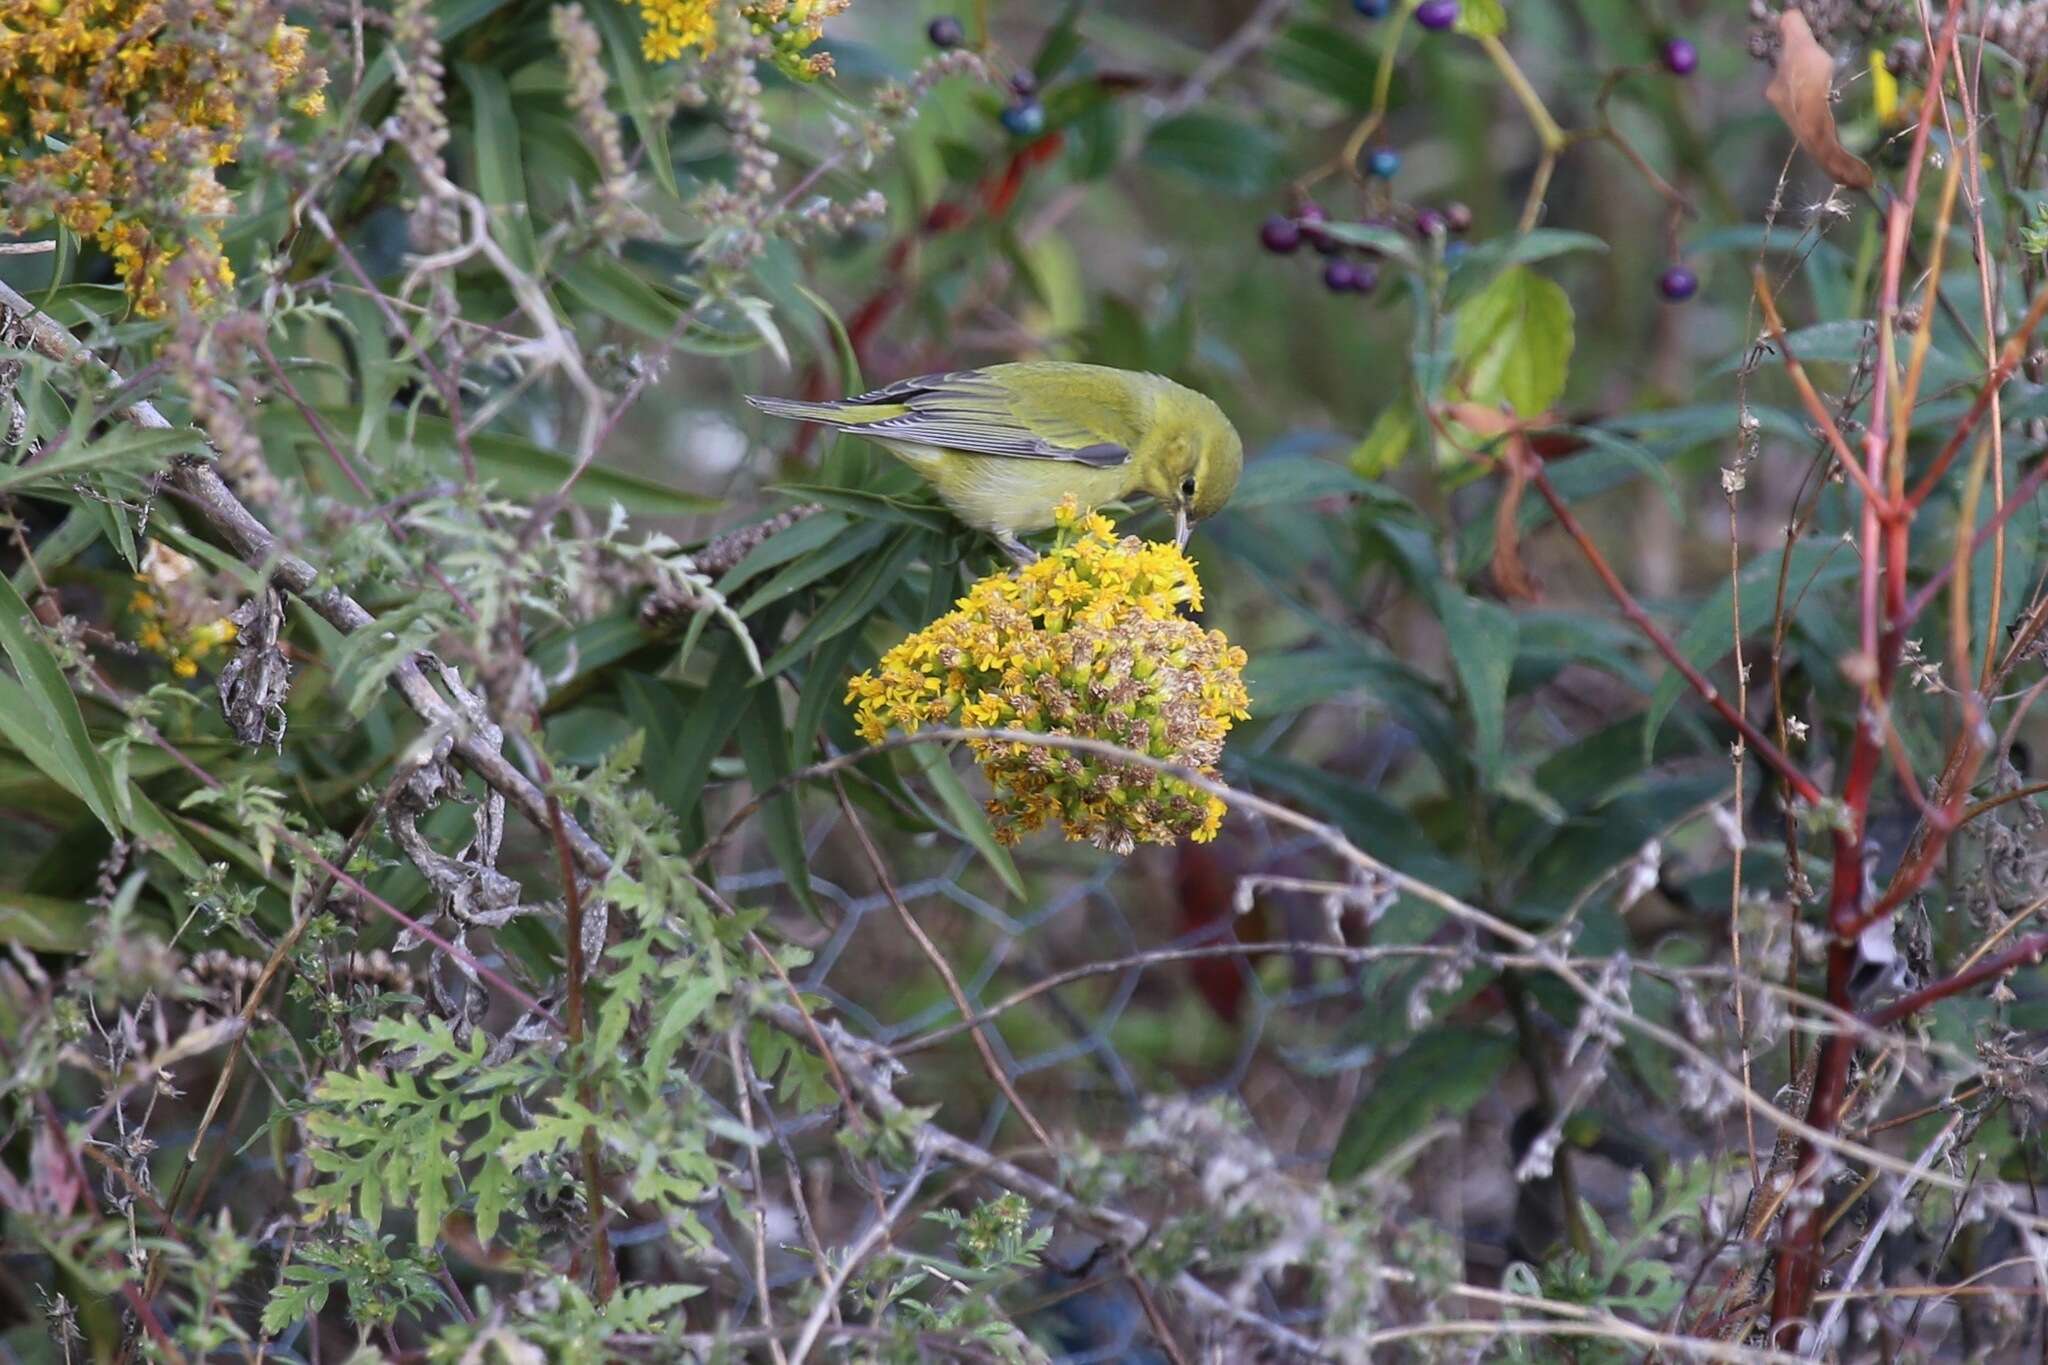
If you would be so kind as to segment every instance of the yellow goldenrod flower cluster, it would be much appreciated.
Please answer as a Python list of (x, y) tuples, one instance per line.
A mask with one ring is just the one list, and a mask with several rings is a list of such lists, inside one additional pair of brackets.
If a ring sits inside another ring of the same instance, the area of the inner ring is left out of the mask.
[(143, 316), (161, 316), (175, 295), (203, 305), (234, 282), (221, 251), (218, 230), (231, 207), (216, 169), (234, 160), (249, 130), (252, 112), (289, 96), (298, 112), (316, 115), (323, 106), (324, 73), (305, 71), (306, 30), (282, 22), (277, 5), (209, 3), (169, 6), (154, 0), (0, 0), (0, 180), (5, 182), (6, 228), (20, 233), (54, 220), (108, 253)]
[(655, 63), (675, 60), (692, 48), (707, 54), (715, 48), (717, 37), (715, 11), (719, 0), (638, 0), (643, 23), (642, 50), (646, 59)]
[(168, 660), (172, 674), (181, 680), (196, 677), (201, 659), (237, 639), (238, 630), (208, 592), (193, 560), (153, 539), (147, 545), (139, 573), (133, 576), (142, 586), (132, 594), (128, 608), (137, 620), (135, 640), (141, 648)]
[[(1011, 729), (1098, 740), (1212, 776), (1230, 726), (1248, 716), (1243, 650), (1182, 615), (1182, 607), (1199, 610), (1202, 592), (1191, 561), (1174, 545), (1118, 537), (1106, 517), (1078, 513), (1070, 500), (1059, 512), (1060, 547), (1027, 568), (984, 578), (946, 615), (893, 647), (874, 670), (851, 679), (846, 697), (863, 737), (877, 743), (894, 726), (911, 733), (929, 724)], [(1126, 853), (1138, 843), (1213, 839), (1225, 811), (1221, 800), (1154, 769), (1096, 754), (1013, 741), (978, 738), (968, 744), (997, 793), (988, 808), (1006, 842), (1057, 817), (1069, 838)]]
[(806, 50), (822, 39), (825, 21), (846, 11), (852, 0), (749, 0), (741, 5), (741, 14), (753, 32), (769, 41), (771, 61), (785, 74), (798, 81), (809, 81), (834, 74), (833, 60), (829, 52), (806, 55)]
[[(805, 51), (821, 39), (825, 21), (847, 10), (852, 0), (738, 0), (733, 11), (747, 32), (767, 42), (769, 59), (785, 74), (801, 82), (833, 74), (832, 56), (823, 53), (807, 55)], [(644, 27), (641, 50), (649, 62), (673, 61), (692, 49), (708, 56), (718, 45), (718, 11), (721, 0), (638, 0)]]

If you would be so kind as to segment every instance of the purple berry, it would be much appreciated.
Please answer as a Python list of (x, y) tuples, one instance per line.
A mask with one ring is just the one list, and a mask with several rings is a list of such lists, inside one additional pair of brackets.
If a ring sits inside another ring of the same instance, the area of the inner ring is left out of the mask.
[(1355, 265), (1351, 288), (1356, 293), (1369, 293), (1376, 287), (1379, 276), (1378, 268), (1370, 263), (1363, 263)]
[(1296, 209), (1294, 216), (1297, 221), (1303, 224), (1321, 223), (1327, 219), (1327, 212), (1318, 202), (1311, 200), (1303, 200)]
[(1417, 212), (1414, 219), (1414, 228), (1419, 237), (1426, 239), (1435, 238), (1446, 233), (1448, 229), (1448, 221), (1444, 213), (1434, 208), (1424, 208)]
[(1414, 13), (1416, 20), (1425, 30), (1442, 31), (1451, 28), (1458, 20), (1460, 13), (1459, 0), (1423, 0)]
[(1266, 219), (1260, 230), (1260, 242), (1265, 249), (1276, 254), (1291, 254), (1299, 248), (1303, 239), (1302, 227), (1293, 219), (1280, 215), (1273, 215)]
[(1358, 267), (1347, 260), (1338, 260), (1330, 263), (1323, 271), (1323, 281), (1326, 288), (1333, 293), (1351, 292), (1357, 288)]
[(1035, 100), (1021, 100), (1004, 108), (1001, 114), (1001, 121), (1005, 129), (1014, 136), (1021, 138), (1035, 138), (1044, 131), (1046, 124), (1045, 108)]
[(1461, 234), (1467, 232), (1473, 224), (1473, 214), (1470, 207), (1461, 202), (1452, 202), (1442, 209), (1448, 231), (1453, 234)]
[(1038, 92), (1038, 81), (1035, 73), (1028, 69), (1020, 69), (1011, 76), (1009, 83), (1011, 90), (1021, 100), (1029, 99)]
[(1699, 61), (1699, 51), (1694, 43), (1682, 37), (1672, 37), (1663, 42), (1660, 52), (1660, 60), (1667, 71), (1673, 75), (1683, 77), (1692, 74), (1697, 68)]
[(1659, 276), (1658, 287), (1663, 299), (1673, 303), (1679, 303), (1691, 299), (1698, 290), (1700, 281), (1695, 271), (1685, 265), (1672, 265)]
[(928, 40), (937, 48), (948, 50), (961, 46), (965, 40), (964, 27), (956, 17), (947, 15), (934, 18), (927, 27)]

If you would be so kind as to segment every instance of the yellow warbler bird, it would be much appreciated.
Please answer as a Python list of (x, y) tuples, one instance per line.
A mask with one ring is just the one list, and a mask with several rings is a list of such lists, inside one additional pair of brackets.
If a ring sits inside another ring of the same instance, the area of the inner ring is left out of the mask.
[(1080, 363), (1031, 360), (909, 378), (847, 399), (816, 402), (750, 395), (746, 401), (763, 412), (858, 434), (883, 446), (922, 475), (961, 521), (990, 533), (1011, 556), (1027, 562), (1035, 556), (1016, 536), (1053, 525), (1055, 510), (1068, 494), (1085, 508), (1147, 494), (1175, 513), (1177, 543), (1184, 545), (1194, 521), (1213, 515), (1227, 503), (1241, 475), (1242, 443), (1231, 422), (1212, 399), (1160, 376)]

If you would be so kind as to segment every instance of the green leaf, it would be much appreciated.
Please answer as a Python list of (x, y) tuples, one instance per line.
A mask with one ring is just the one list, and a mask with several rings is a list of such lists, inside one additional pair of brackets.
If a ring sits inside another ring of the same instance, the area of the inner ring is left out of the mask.
[(937, 742), (908, 745), (908, 752), (962, 836), (977, 852), (1013, 895), (1022, 900), (1026, 895), (1024, 884), (1008, 849), (996, 840), (983, 805), (972, 798), (951, 765), (948, 750)]
[(1197, 109), (1155, 125), (1146, 141), (1142, 158), (1151, 165), (1177, 172), (1230, 193), (1249, 196), (1272, 186), (1279, 177), (1282, 154), (1280, 141), (1265, 130), (1220, 114)]
[(602, 34), (621, 93), (647, 155), (646, 162), (660, 185), (673, 198), (681, 198), (668, 139), (668, 105), (643, 54), (637, 24), (630, 18), (624, 5), (611, 0), (599, 0), (587, 9)]
[(1346, 1181), (1371, 1169), (1407, 1139), (1440, 1117), (1463, 1115), (1490, 1092), (1515, 1055), (1514, 1043), (1506, 1036), (1465, 1028), (1438, 1027), (1424, 1034), (1381, 1069), (1371, 1088), (1361, 1097), (1348, 1116), (1330, 1158), (1329, 1179)]
[(466, 63), (457, 63), (456, 71), (471, 97), (473, 115), (470, 133), (474, 151), (476, 183), (479, 195), (490, 210), (491, 232), (515, 265), (531, 273), (540, 257), (530, 217), (530, 206), (520, 146), (520, 126), (505, 79), (495, 68)]
[(1459, 308), (1454, 316), (1453, 354), (1461, 368), (1464, 397), (1489, 407), (1504, 401), (1525, 418), (1545, 411), (1563, 392), (1574, 343), (1573, 310), (1563, 288), (1521, 265), (1504, 271)]
[(95, 440), (47, 451), (31, 465), (0, 465), (0, 491), (52, 484), (66, 489), (82, 472), (125, 469), (138, 474), (154, 469), (169, 456), (204, 448), (204, 435), (192, 428), (146, 429), (124, 424)]
[(1332, 240), (1370, 250), (1399, 263), (1410, 270), (1421, 270), (1422, 260), (1413, 241), (1405, 235), (1390, 228), (1376, 224), (1344, 222), (1325, 223), (1320, 230)]
[(1516, 646), (1517, 624), (1514, 614), (1500, 604), (1471, 597), (1451, 585), (1443, 583), (1436, 594), (1439, 616), (1447, 637), (1454, 664), (1473, 723), (1475, 757), (1482, 780), (1489, 784), (1499, 775), (1504, 745), (1504, 707)]
[(1306, 455), (1286, 455), (1261, 458), (1246, 465), (1241, 482), (1232, 500), (1232, 508), (1296, 504), (1331, 497), (1367, 494), (1372, 491), (1370, 483), (1345, 466)]
[[(1736, 596), (1724, 578), (1712, 596), (1698, 608), (1676, 643), (1682, 657), (1703, 672), (1733, 649)], [(1793, 547), (1786, 568), (1785, 602), (1789, 612), (1811, 588), (1839, 580), (1854, 572), (1857, 557), (1837, 539), (1802, 541)], [(1782, 560), (1777, 551), (1759, 555), (1741, 573), (1740, 611), (1743, 633), (1751, 636), (1771, 630)], [(1660, 680), (1644, 717), (1644, 751), (1649, 752), (1665, 717), (1687, 686), (1682, 674), (1672, 668)]]
[(1362, 113), (1371, 106), (1378, 57), (1341, 27), (1317, 21), (1293, 24), (1276, 37), (1266, 52), (1266, 62), (1277, 72)]
[(683, 308), (660, 291), (656, 284), (616, 257), (589, 252), (559, 265), (554, 276), (565, 290), (597, 313), (653, 341), (664, 342), (680, 339), (679, 330), (684, 314)]
[[(734, 732), (749, 781), (758, 796), (772, 791), (793, 773), (776, 685), (769, 683), (749, 687)], [(766, 844), (798, 901), (814, 914), (818, 913), (810, 890), (807, 855), (794, 790), (784, 789), (767, 798), (758, 814)]]
[(1381, 478), (1399, 466), (1414, 442), (1418, 426), (1413, 404), (1398, 400), (1382, 409), (1365, 437), (1350, 455), (1350, 467), (1362, 478), (1370, 480)]
[(82, 902), (15, 891), (0, 891), (0, 943), (14, 944), (34, 951), (58, 953), (80, 953), (90, 948), (95, 940), (95, 922), (101, 912), (97, 908)]
[(1493, 239), (1476, 245), (1452, 268), (1447, 297), (1455, 304), (1498, 271), (1514, 265), (1529, 264), (1562, 255), (1585, 251), (1605, 253), (1610, 249), (1606, 240), (1588, 233), (1562, 229), (1538, 228), (1528, 232)]
[(1507, 31), (1507, 16), (1500, 0), (1462, 0), (1454, 31), (1468, 36), (1498, 38)]
[(798, 521), (760, 542), (716, 584), (718, 589), (729, 596), (740, 587), (761, 573), (819, 549), (833, 541), (846, 529), (848, 522), (844, 515), (833, 512), (822, 512)]
[[(498, 492), (513, 497), (533, 497), (555, 492), (575, 465), (572, 457), (505, 432), (485, 431), (468, 436), (480, 477), (494, 484)], [(585, 468), (570, 492), (577, 503), (603, 509), (617, 502), (635, 515), (673, 517), (690, 516), (719, 508), (722, 500), (677, 489), (664, 484), (594, 463)], [(454, 428), (444, 419), (419, 414), (410, 418), (416, 444), (439, 451), (450, 463), (457, 457)]]
[(831, 600), (822, 605), (796, 637), (763, 664), (763, 675), (771, 678), (822, 643), (863, 623), (889, 594), (896, 589), (913, 562), (926, 553), (930, 538), (906, 531), (885, 551), (874, 555)]
[(100, 752), (93, 746), (77, 701), (54, 652), (33, 622), (30, 608), (9, 579), (0, 574), (0, 642), (19, 679), (19, 688), (0, 694), (0, 725), (19, 739), (24, 730), (34, 729), (38, 742), (33, 750), (24, 748), (24, 755), (85, 802), (111, 834), (121, 834), (111, 776)]

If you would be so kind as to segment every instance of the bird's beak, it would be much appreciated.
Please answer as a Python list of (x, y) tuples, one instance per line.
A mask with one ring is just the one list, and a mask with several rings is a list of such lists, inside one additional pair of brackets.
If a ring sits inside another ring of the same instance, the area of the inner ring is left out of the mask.
[(1186, 503), (1177, 503), (1175, 515), (1175, 542), (1177, 548), (1184, 548), (1194, 527)]

